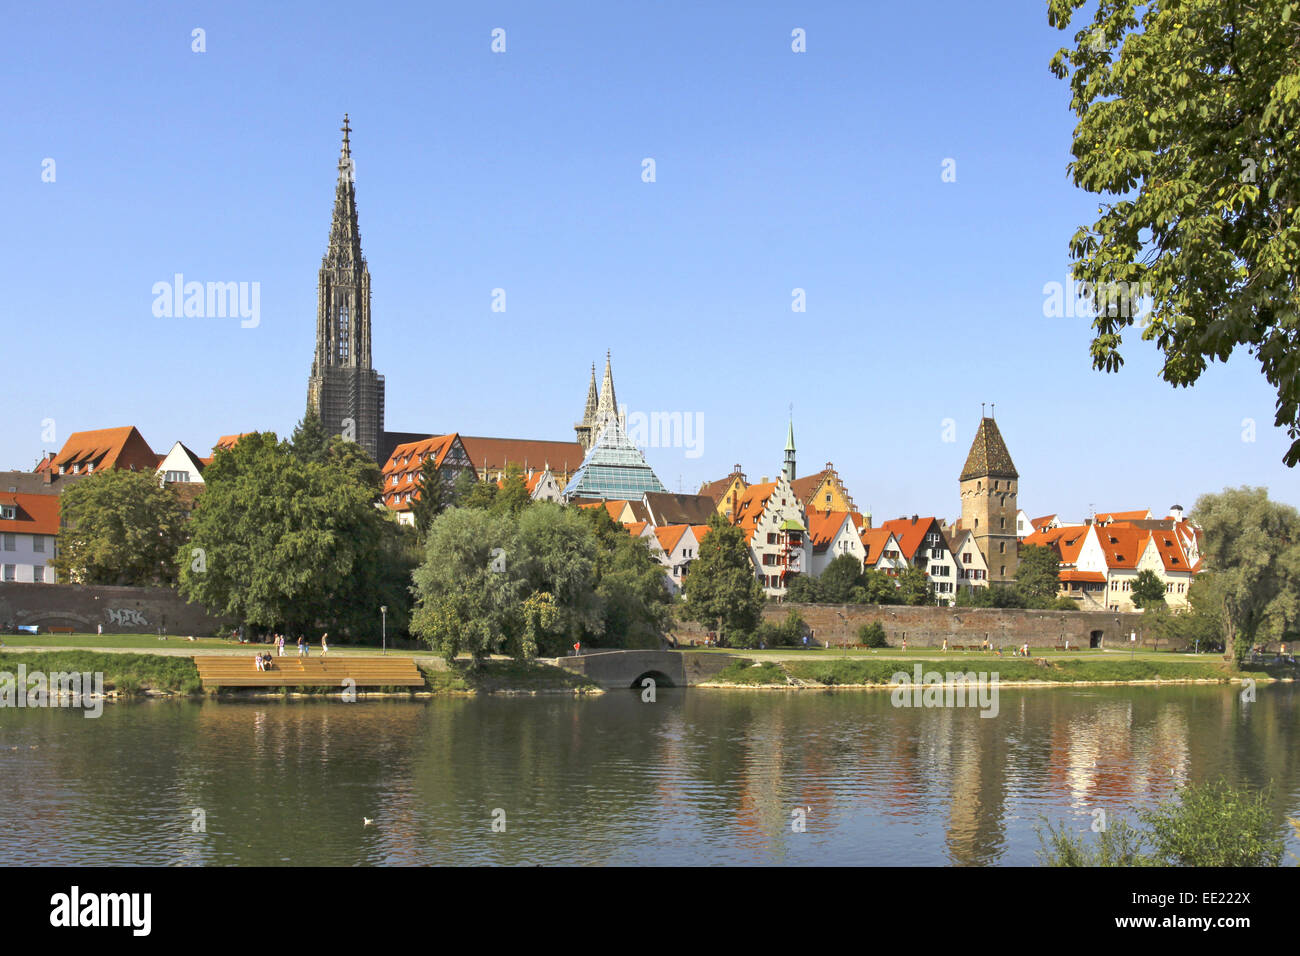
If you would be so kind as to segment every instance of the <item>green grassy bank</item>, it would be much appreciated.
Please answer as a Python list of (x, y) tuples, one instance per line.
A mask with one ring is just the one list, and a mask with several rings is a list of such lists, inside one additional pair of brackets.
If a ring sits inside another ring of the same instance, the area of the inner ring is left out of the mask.
[(911, 677), (919, 664), (923, 672), (997, 672), (1000, 683), (1034, 682), (1068, 683), (1078, 682), (1188, 681), (1193, 680), (1229, 681), (1249, 677), (1261, 679), (1285, 675), (1259, 671), (1242, 671), (1218, 658), (1204, 660), (1100, 658), (1013, 658), (979, 654), (966, 654), (941, 660), (896, 658), (866, 659), (862, 657), (814, 660), (737, 660), (719, 673), (712, 683), (740, 686), (774, 686), (800, 684), (826, 687), (843, 686), (888, 685), (894, 673), (903, 672)]
[(84, 650), (38, 651), (16, 653), (0, 653), (0, 671), (17, 675), (19, 666), (24, 666), (28, 674), (37, 671), (47, 674), (58, 672), (103, 673), (105, 691), (112, 691), (128, 696), (147, 691), (177, 694), (198, 694), (203, 692), (197, 668), (191, 657), (153, 654), (107, 653)]

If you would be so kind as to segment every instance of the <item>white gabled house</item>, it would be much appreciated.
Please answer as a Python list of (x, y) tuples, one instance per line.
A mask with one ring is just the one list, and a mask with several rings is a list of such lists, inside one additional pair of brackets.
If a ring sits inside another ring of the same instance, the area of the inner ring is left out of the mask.
[(809, 572), (813, 577), (818, 577), (834, 559), (842, 555), (851, 555), (861, 566), (865, 557), (865, 549), (852, 513), (845, 511), (820, 511), (809, 507), (806, 512), (808, 533), (808, 543), (810, 547)]
[(748, 486), (736, 504), (736, 523), (745, 534), (757, 575), (768, 596), (783, 597), (793, 575), (809, 573), (806, 517), (802, 503), (794, 493), (785, 475), (781, 472), (776, 480)]

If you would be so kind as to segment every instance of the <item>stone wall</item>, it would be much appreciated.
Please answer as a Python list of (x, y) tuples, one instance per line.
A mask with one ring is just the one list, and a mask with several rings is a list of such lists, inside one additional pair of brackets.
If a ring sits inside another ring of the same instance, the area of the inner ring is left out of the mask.
[(159, 588), (120, 587), (0, 582), (0, 628), (9, 625), (38, 625), (44, 627), (73, 627), (79, 632), (94, 633), (101, 624), (105, 633), (152, 633), (163, 627), (164, 633), (210, 637), (223, 621), (206, 613), (202, 608), (186, 603), (175, 590)]
[[(951, 645), (979, 645), (986, 637), (996, 645), (1015, 646), (1027, 641), (1031, 647), (1049, 647), (1069, 641), (1071, 646), (1089, 647), (1095, 635), (1110, 647), (1127, 646), (1131, 630), (1142, 636), (1142, 614), (1099, 611), (1070, 611), (858, 605), (823, 605), (768, 602), (764, 608), (764, 620), (779, 624), (791, 609), (797, 609), (818, 642), (856, 643), (858, 626), (878, 620), (884, 628), (890, 645), (898, 646), (905, 635), (909, 647), (940, 647), (945, 637)], [(679, 642), (688, 646), (691, 640), (704, 641), (705, 629), (692, 622), (681, 622), (674, 631)]]

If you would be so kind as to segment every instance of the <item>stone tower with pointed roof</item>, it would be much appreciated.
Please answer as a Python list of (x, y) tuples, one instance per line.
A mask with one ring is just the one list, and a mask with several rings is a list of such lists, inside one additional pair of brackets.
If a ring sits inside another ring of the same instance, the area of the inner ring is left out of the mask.
[(376, 460), (384, 437), (384, 379), (373, 370), (371, 343), (371, 287), (367, 263), (361, 251), (355, 195), (354, 167), (350, 152), (350, 124), (345, 114), (331, 229), (328, 246), (319, 272), (316, 346), (308, 386), (307, 407), (316, 413), (328, 433), (352, 438)]
[(988, 565), (989, 581), (995, 583), (1014, 583), (1018, 566), (1017, 505), (1018, 473), (994, 419), (983, 416), (959, 479), (961, 503), (961, 528), (971, 532)]

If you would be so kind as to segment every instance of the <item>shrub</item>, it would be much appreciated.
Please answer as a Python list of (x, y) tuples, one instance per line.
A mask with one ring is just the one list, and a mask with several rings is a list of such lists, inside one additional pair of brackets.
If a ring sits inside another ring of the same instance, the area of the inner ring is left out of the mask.
[(858, 643), (873, 648), (888, 647), (886, 631), (879, 621), (861, 624), (857, 631)]

